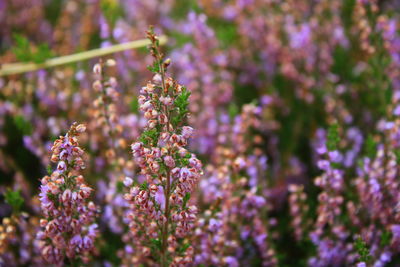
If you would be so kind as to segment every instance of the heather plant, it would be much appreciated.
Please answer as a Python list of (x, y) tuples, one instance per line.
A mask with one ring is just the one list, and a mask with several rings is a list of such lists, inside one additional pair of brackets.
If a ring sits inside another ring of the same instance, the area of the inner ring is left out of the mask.
[[(0, 266), (292, 266), (399, 266), (399, 164), (400, 67), (399, 0), (293, 1), (243, 0), (155, 0), (35, 1), (5, 0), (0, 3), (0, 176)], [(143, 47), (117, 52), (111, 55), (98, 54), (123, 43), (140, 40), (150, 24), (155, 25), (154, 31), (168, 38), (167, 44), (150, 31), (151, 54)], [(46, 63), (61, 60), (64, 56), (76, 58), (74, 62), (45, 68)], [(65, 133), (73, 121), (85, 122), (85, 135), (79, 133), (84, 127), (73, 124), (71, 132)], [(17, 74), (6, 74), (11, 67), (20, 70)], [(89, 53), (91, 58), (80, 58), (79, 52)], [(71, 139), (72, 150), (63, 142)], [(32, 71), (23, 70), (26, 66), (36, 66)]]
[(1, 266), (20, 266), (24, 265), (35, 266), (42, 266), (47, 263), (41, 257), (38, 243), (35, 239), (35, 236), (40, 227), (38, 217), (32, 216), (25, 212), (20, 212), (22, 213), (14, 214), (10, 217), (4, 217), (2, 223), (0, 226), (0, 262)]
[(208, 207), (201, 215), (195, 233), (196, 250), (195, 265), (239, 266), (245, 263), (251, 263), (266, 266), (277, 266), (276, 255), (273, 244), (273, 232), (268, 229), (276, 224), (276, 220), (268, 217), (269, 204), (256, 185), (263, 183), (258, 180), (266, 170), (266, 159), (260, 150), (254, 147), (257, 143), (258, 135), (253, 136), (256, 141), (248, 140), (249, 132), (260, 127), (259, 115), (260, 108), (253, 105), (245, 105), (242, 112), (233, 118), (234, 124), (229, 124), (230, 118), (225, 115), (224, 124), (218, 138), (218, 145), (216, 149), (215, 162), (207, 165), (204, 179), (200, 183), (203, 194), (202, 200)]
[(206, 25), (207, 17), (203, 14), (198, 15), (191, 11), (188, 15), (187, 21), (181, 24), (182, 32), (193, 38), (193, 43), (188, 43), (178, 50), (174, 51), (172, 57), (176, 62), (176, 67), (178, 74), (178, 79), (187, 85), (191, 90), (191, 105), (188, 107), (191, 112), (190, 123), (196, 127), (198, 136), (194, 142), (193, 147), (203, 154), (210, 154), (214, 152), (212, 148), (216, 146), (219, 129), (217, 120), (220, 112), (226, 108), (232, 99), (233, 93), (233, 88), (231, 82), (233, 74), (226, 70), (227, 66), (227, 56), (223, 54), (218, 45), (218, 41), (213, 30)]
[(40, 255), (40, 252), (35, 239), (35, 234), (39, 229), (39, 219), (35, 216), (30, 216), (27, 212), (22, 210), (25, 203), (20, 191), (13, 191), (8, 189), (5, 195), (6, 202), (13, 207), (13, 212), (10, 217), (4, 217), (2, 223), (0, 226), (0, 263), (2, 266), (6, 264), (9, 266), (19, 266), (23, 265), (40, 266), (44, 264), (44, 262)]
[(52, 149), (52, 153), (51, 161), (58, 164), (55, 171), (41, 179), (40, 196), (41, 206), (44, 218), (40, 220), (41, 231), (37, 233), (42, 256), (49, 263), (60, 265), (66, 259), (73, 264), (80, 261), (88, 263), (90, 254), (96, 249), (94, 245), (97, 234), (97, 224), (93, 222), (97, 212), (96, 205), (89, 200), (92, 189), (85, 182), (83, 176), (78, 172), (85, 168), (83, 157), (84, 151), (78, 146), (77, 137), (87, 128), (83, 125), (74, 123), (66, 135), (61, 137), (55, 141)]
[(125, 195), (125, 199), (130, 201), (129, 226), (134, 235), (135, 248), (131, 263), (136, 264), (143, 262), (149, 264), (159, 263), (163, 266), (177, 266), (190, 264), (193, 257), (193, 249), (185, 238), (189, 236), (196, 219), (197, 207), (189, 204), (190, 197), (202, 173), (202, 164), (193, 153), (189, 152), (185, 147), (194, 130), (189, 126), (185, 126), (184, 121), (188, 114), (189, 94), (186, 88), (167, 76), (167, 69), (171, 62), (170, 58), (165, 60), (158, 43), (158, 38), (151, 28), (147, 33), (147, 37), (151, 42), (150, 51), (154, 59), (153, 65), (148, 68), (155, 74), (151, 82), (141, 89), (139, 99), (140, 109), (147, 121), (144, 131), (138, 141), (132, 144), (132, 150), (135, 161), (139, 167), (143, 179), (134, 182), (129, 176), (124, 182), (131, 190)]

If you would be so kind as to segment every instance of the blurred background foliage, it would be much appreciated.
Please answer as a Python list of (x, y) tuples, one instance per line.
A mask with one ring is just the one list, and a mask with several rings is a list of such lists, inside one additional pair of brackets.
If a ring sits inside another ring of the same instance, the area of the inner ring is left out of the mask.
[[(254, 29), (256, 36), (244, 36), (242, 27), (246, 20), (254, 22), (264, 12), (262, 1), (253, 1), (249, 4), (243, 4), (242, 14), (233, 14), (234, 18), (222, 15), (218, 7), (240, 5), (241, 1), (183, 0), (154, 1), (96, 0), (87, 1), (39, 0), (28, 1), (17, 0), (1, 2), (0, 57), (2, 63), (21, 62), (41, 63), (50, 58), (143, 38), (146, 27), (151, 24), (155, 25), (157, 32), (168, 35), (169, 41), (165, 48), (166, 55), (183, 54), (187, 43), (196, 48), (209, 45), (206, 39), (215, 37), (216, 45), (209, 52), (225, 53), (229, 63), (224, 67), (234, 77), (231, 81), (233, 97), (222, 108), (233, 118), (240, 113), (244, 105), (251, 103), (260, 105), (264, 95), (272, 99), (271, 107), (263, 115), (264, 123), (277, 122), (269, 131), (259, 133), (265, 141), (261, 148), (268, 158), (268, 184), (278, 196), (272, 199), (275, 205), (270, 215), (279, 221), (276, 231), (281, 234), (275, 244), (280, 266), (305, 266), (309, 256), (313, 255), (316, 249), (310, 241), (295, 242), (290, 229), (289, 205), (285, 198), (286, 186), (292, 182), (305, 184), (310, 208), (309, 217), (316, 218), (317, 197), (320, 191), (311, 180), (321, 173), (315, 163), (313, 144), (318, 129), (336, 128), (328, 133), (328, 139), (334, 142), (341, 149), (346, 130), (353, 126), (361, 131), (366, 141), (360, 154), (373, 156), (377, 132), (375, 127), (379, 120), (386, 116), (391, 103), (393, 89), (391, 79), (387, 73), (391, 60), (381, 33), (374, 29), (367, 39), (376, 51), (368, 54), (362, 49), (359, 34), (353, 29), (359, 22), (355, 16), (356, 0), (341, 0), (331, 4), (340, 6), (338, 15), (349, 45), (332, 45), (331, 61), (326, 71), (321, 69), (317, 59), (309, 70), (304, 66), (307, 58), (301, 58), (293, 68), (313, 80), (309, 88), (303, 88), (299, 80), (292, 79), (279, 67), (285, 63), (273, 61), (272, 55), (263, 56), (262, 49), (271, 44), (265, 35), (269, 29)], [(90, 112), (84, 109), (92, 80), (89, 74), (97, 58), (89, 61), (75, 63), (55, 69), (0, 78), (0, 95), (2, 120), (0, 150), (0, 185), (4, 194), (0, 194), (1, 211), (0, 217), (10, 216), (12, 207), (23, 207), (26, 211), (33, 212), (35, 208), (30, 203), (23, 205), (17, 196), (5, 188), (20, 188), (22, 196), (26, 199), (37, 193), (40, 178), (46, 173), (49, 144), (67, 129), (67, 125), (77, 118), (81, 120), (90, 119)], [(137, 91), (150, 74), (144, 70), (149, 62), (146, 48), (115, 54), (117, 62), (124, 62), (116, 71), (126, 113), (138, 114)], [(330, 23), (331, 14), (328, 6), (325, 13), (313, 16), (314, 1), (283, 1), (267, 6), (277, 9), (265, 11), (265, 21), (276, 12), (276, 31), (284, 31), (281, 20), (286, 14), (283, 5), (306, 7), (296, 18), (299, 25), (306, 22), (312, 17), (319, 24)], [(120, 263), (116, 253), (123, 245), (118, 236), (105, 229), (105, 242), (101, 247), (101, 256), (116, 265)], [(190, 13), (207, 15), (206, 24), (214, 33), (210, 36), (195, 36), (190, 30), (184, 31)], [(399, 4), (390, 0), (376, 2), (380, 9), (379, 13), (369, 12), (366, 17), (371, 25), (377, 25), (377, 16), (384, 13), (389, 17), (398, 16)], [(26, 144), (26, 136), (34, 136), (38, 128), (45, 127), (32, 114), (42, 117), (54, 119), (57, 130), (45, 128), (35, 139), (46, 145), (36, 151)], [(316, 47), (304, 49), (316, 49), (315, 54), (319, 54), (326, 44), (323, 33), (316, 32), (312, 40)], [(89, 182), (93, 184), (107, 176), (106, 172), (87, 174)], [(47, 106), (35, 90), (46, 83), (44, 94), (51, 92)], [(241, 76), (254, 71), (246, 68), (249, 63), (261, 68), (247, 79), (241, 80)], [(296, 90), (308, 90), (312, 100), (298, 95)], [(282, 34), (278, 45), (287, 46), (289, 36)], [(83, 102), (75, 108), (74, 103), (80, 93), (85, 94)], [(263, 64), (269, 61), (277, 67), (270, 71)], [(357, 246), (363, 255), (366, 248), (360, 241)], [(205, 153), (198, 156), (206, 163), (209, 159)], [(338, 94), (338, 84), (347, 88)], [(7, 103), (12, 103), (11, 111), (6, 111)], [(26, 187), (15, 184), (20, 182), (31, 184)], [(43, 82), (44, 77), (51, 77), (51, 82)], [(300, 175), (294, 171), (295, 167), (301, 168)], [(349, 173), (356, 175), (354, 169), (348, 169)], [(24, 178), (16, 181), (16, 175), (20, 175)], [(100, 156), (98, 152), (93, 152), (92, 157)], [(127, 146), (123, 153), (130, 153)], [(176, 73), (183, 71), (176, 67)], [(346, 121), (350, 113), (351, 120)]]

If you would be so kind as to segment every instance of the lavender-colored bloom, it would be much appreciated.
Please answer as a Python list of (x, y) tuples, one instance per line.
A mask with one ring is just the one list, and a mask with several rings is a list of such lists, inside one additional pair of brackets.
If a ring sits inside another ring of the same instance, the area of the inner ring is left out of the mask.
[(238, 261), (235, 257), (231, 256), (228, 256), (227, 258), (226, 256), (224, 260), (227, 265), (233, 267), (238, 267), (240, 266)]
[(162, 186), (158, 186), (158, 189), (156, 194), (155, 195), (155, 200), (160, 206), (162, 210), (165, 210), (165, 204), (166, 202), (165, 197), (164, 190)]
[[(85, 167), (80, 157), (83, 151), (79, 148), (76, 137), (85, 130), (85, 126), (74, 123), (71, 127), (69, 132), (55, 141), (52, 150), (53, 154), (51, 158), (53, 162), (58, 162), (57, 170), (50, 176), (45, 176), (42, 180), (41, 191), (39, 197), (44, 217), (40, 222), (43, 229), (37, 237), (42, 256), (48, 263), (61, 264), (65, 256), (71, 259), (79, 258), (87, 262), (90, 251), (94, 249), (94, 240), (97, 234), (97, 224), (91, 224), (96, 214), (96, 206), (91, 202), (86, 203), (92, 189), (85, 184), (82, 176), (75, 172)], [(66, 158), (66, 161), (61, 161), (60, 158)], [(87, 234), (81, 236), (83, 232)]]

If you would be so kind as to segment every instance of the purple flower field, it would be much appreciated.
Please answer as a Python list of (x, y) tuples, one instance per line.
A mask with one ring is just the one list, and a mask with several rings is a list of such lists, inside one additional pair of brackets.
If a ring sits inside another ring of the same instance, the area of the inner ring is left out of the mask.
[(29, 266), (139, 266), (194, 266), (205, 267), (228, 266), (395, 267), (400, 265), (400, 2), (396, 0), (90, 0), (0, 0), (0, 267)]

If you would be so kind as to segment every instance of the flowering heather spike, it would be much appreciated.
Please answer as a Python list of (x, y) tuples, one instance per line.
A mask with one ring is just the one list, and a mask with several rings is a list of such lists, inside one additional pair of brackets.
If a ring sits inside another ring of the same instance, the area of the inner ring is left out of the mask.
[[(170, 77), (166, 77), (166, 70), (170, 63), (170, 59), (164, 60), (159, 48), (157, 38), (151, 29), (146, 33), (151, 42), (150, 51), (154, 59), (154, 64), (149, 69), (155, 73), (153, 80), (141, 89), (139, 99), (140, 109), (147, 121), (145, 129), (138, 141), (132, 144), (133, 155), (145, 178), (145, 182), (141, 185), (134, 185), (124, 197), (131, 202), (131, 212), (128, 216), (130, 220), (130, 228), (136, 239), (142, 242), (135, 248), (137, 252), (132, 263), (145, 262), (149, 264), (159, 263), (163, 266), (181, 266), (192, 262), (193, 248), (183, 245), (196, 220), (197, 208), (189, 204), (190, 196), (202, 174), (202, 165), (195, 155), (189, 152), (185, 147), (194, 130), (189, 126), (183, 126), (187, 113), (188, 100), (190, 93), (182, 86)], [(132, 183), (127, 179), (127, 185)]]
[(345, 240), (350, 236), (343, 223), (339, 218), (344, 201), (342, 194), (345, 187), (344, 180), (344, 171), (337, 166), (342, 160), (342, 156), (338, 149), (338, 143), (339, 139), (338, 126), (334, 125), (329, 130), (327, 137), (322, 140), (320, 144), (316, 147), (317, 153), (320, 157), (317, 163), (320, 170), (323, 171), (322, 175), (315, 179), (315, 185), (321, 188), (322, 192), (318, 196), (317, 218), (310, 236), (311, 240), (317, 247), (317, 255), (309, 259), (310, 266), (328, 266), (332, 264), (336, 266), (351, 264), (353, 259), (350, 255), (352, 247), (347, 245)]
[(175, 63), (173, 68), (177, 68), (177, 79), (187, 85), (191, 90), (191, 104), (189, 108), (191, 115), (189, 119), (190, 124), (196, 127), (197, 137), (191, 144), (192, 147), (201, 153), (211, 155), (214, 151), (215, 146), (217, 142), (217, 118), (219, 113), (223, 112), (229, 103), (232, 103), (233, 89), (233, 75), (228, 71), (227, 56), (218, 46), (218, 40), (213, 29), (208, 26), (205, 14), (197, 14), (194, 12), (189, 12), (186, 22), (182, 24), (182, 32), (189, 34), (193, 39), (193, 43), (188, 43), (171, 55)]
[(311, 221), (306, 217), (309, 207), (307, 204), (307, 197), (304, 191), (304, 185), (299, 185), (291, 184), (288, 188), (290, 195), (288, 200), (289, 204), (290, 214), (292, 217), (291, 225), (293, 229), (296, 240), (300, 241), (303, 240), (305, 234), (309, 229)]
[(36, 244), (35, 235), (39, 227), (39, 219), (34, 216), (30, 216), (25, 212), (21, 212), (20, 214), (15, 214), (10, 217), (3, 218), (2, 222), (0, 225), (0, 266), (43, 266), (46, 264), (40, 256), (39, 249)]
[(88, 202), (92, 189), (85, 182), (83, 176), (78, 172), (86, 167), (82, 159), (84, 152), (79, 146), (77, 138), (87, 128), (83, 125), (74, 123), (66, 135), (61, 137), (55, 141), (51, 149), (53, 153), (51, 158), (51, 162), (58, 163), (56, 170), (49, 176), (42, 177), (40, 189), (42, 191), (39, 195), (44, 219), (40, 220), (42, 231), (38, 232), (37, 239), (40, 240), (40, 245), (42, 256), (48, 262), (62, 266), (65, 256), (72, 262), (81, 260), (87, 262), (90, 254), (94, 249), (94, 244), (97, 233), (97, 224), (93, 223), (96, 215), (97, 209), (93, 202)]
[[(93, 109), (90, 110), (95, 118), (88, 125), (89, 132), (95, 137), (90, 139), (99, 152), (96, 159), (107, 163), (97, 166), (97, 171), (106, 175), (107, 179), (98, 181), (99, 190), (96, 197), (102, 201), (97, 203), (104, 206), (101, 218), (101, 222), (107, 225), (112, 232), (120, 235), (124, 229), (122, 220), (125, 206), (127, 205), (123, 198), (122, 187), (123, 173), (128, 171), (132, 166), (128, 160), (129, 154), (123, 153), (128, 146), (125, 140), (123, 123), (125, 118), (118, 107), (121, 103), (121, 98), (117, 87), (118, 83), (116, 78), (111, 74), (116, 65), (116, 61), (112, 59), (108, 59), (104, 63), (101, 59), (93, 68), (93, 75), (95, 79), (92, 85), (93, 90), (97, 96), (93, 102)], [(137, 136), (130, 130), (131, 126), (128, 129), (133, 136)], [(105, 138), (106, 142), (102, 142), (104, 139), (97, 138)], [(101, 142), (96, 144), (99, 140)]]
[[(95, 115), (97, 126), (103, 128), (103, 133), (110, 138), (111, 145), (111, 150), (115, 150), (116, 145), (115, 134), (116, 124), (117, 118), (116, 105), (116, 101), (120, 95), (116, 89), (117, 84), (117, 80), (113, 77), (108, 77), (105, 72), (107, 67), (112, 67), (115, 65), (115, 61), (113, 59), (109, 59), (104, 63), (101, 61), (93, 66), (93, 73), (96, 79), (92, 86), (95, 92), (98, 96), (94, 102), (94, 106), (97, 111), (94, 115)], [(107, 154), (115, 154), (115, 152), (113, 151)]]
[[(210, 204), (210, 208), (200, 215), (195, 231), (195, 235), (193, 239), (195, 251), (195, 265), (214, 266), (239, 266), (245, 262), (250, 262), (256, 258), (264, 266), (274, 266), (278, 264), (274, 247), (270, 241), (272, 237), (268, 224), (272, 225), (275, 220), (266, 218), (270, 204), (267, 199), (257, 193), (258, 177), (262, 177), (266, 167), (260, 150), (252, 148), (258, 141), (257, 135), (249, 139), (250, 130), (260, 127), (258, 118), (259, 110), (255, 105), (245, 105), (239, 115), (234, 118), (235, 123), (231, 125), (226, 121), (218, 139), (220, 144), (216, 147), (215, 164), (209, 164), (206, 168), (206, 173), (200, 184), (202, 190), (204, 203)], [(244, 246), (256, 251), (255, 255), (243, 253)]]

